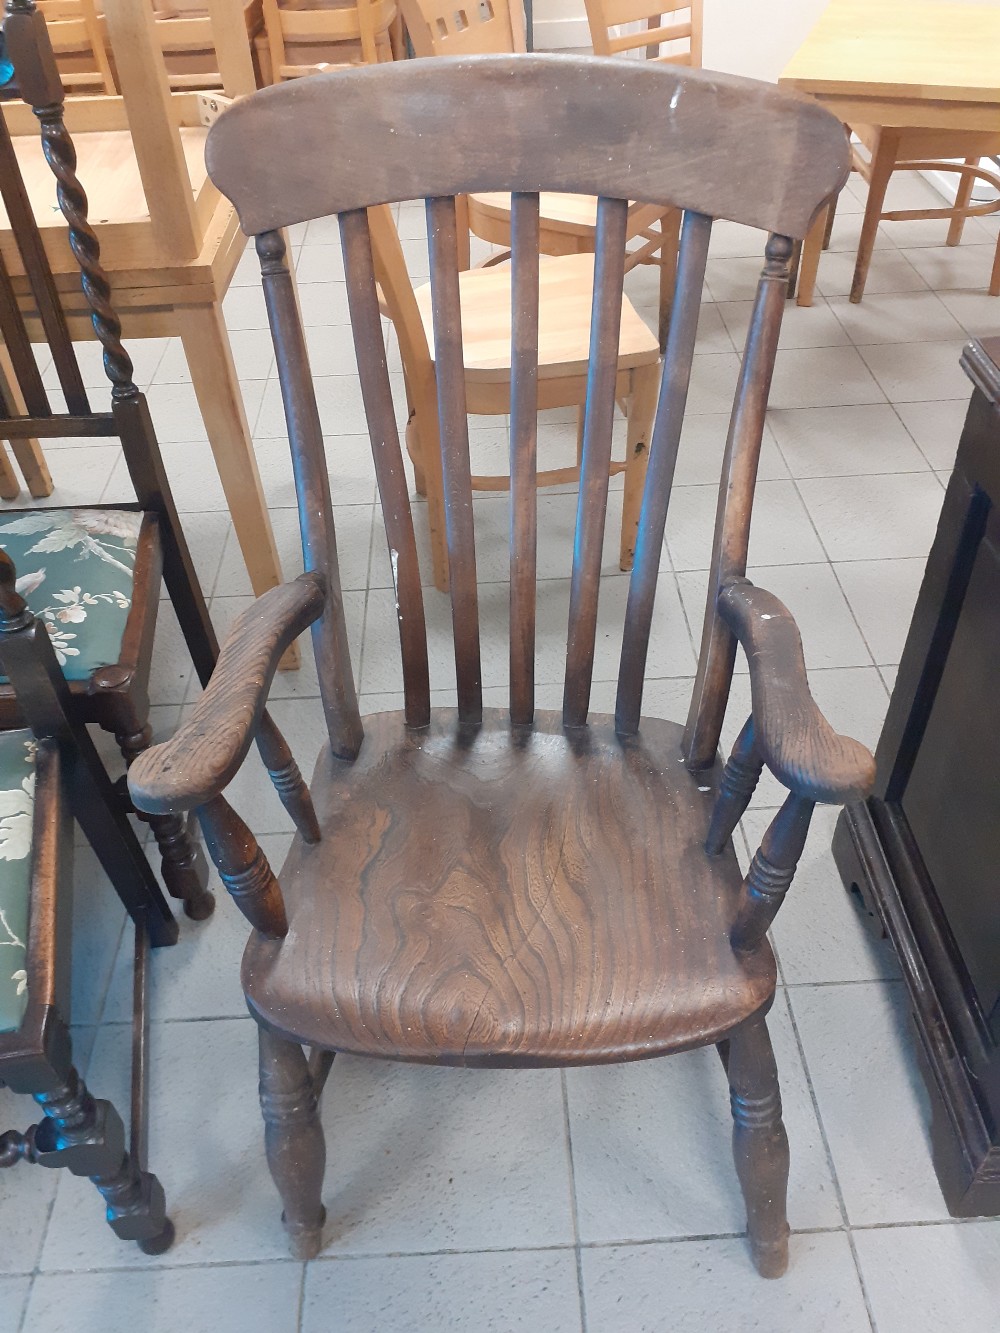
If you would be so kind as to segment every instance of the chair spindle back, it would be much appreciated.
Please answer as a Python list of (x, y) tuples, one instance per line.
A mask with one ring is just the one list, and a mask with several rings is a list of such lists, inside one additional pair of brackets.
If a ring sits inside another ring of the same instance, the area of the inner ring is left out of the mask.
[[(423, 461), (442, 470), (460, 722), (474, 727), (482, 717), (482, 664), (462, 335), (455, 197), (473, 190), (512, 192), (510, 635), (511, 720), (531, 723), (534, 688), (538, 367), (539, 191), (575, 191), (599, 195), (581, 474), (573, 554), (563, 712), (566, 727), (586, 725), (593, 672), (618, 360), (628, 200), (684, 210), (677, 289), (655, 421), (624, 628), (616, 723), (622, 735), (637, 731), (662, 542), (690, 376), (713, 216), (748, 223), (771, 233), (733, 410), (718, 509), (703, 644), (687, 737), (687, 759), (694, 768), (713, 762), (733, 666), (734, 638), (715, 610), (719, 590), (745, 573), (753, 490), (792, 244), (806, 233), (816, 212), (847, 178), (847, 149), (842, 127), (818, 107), (759, 84), (639, 62), (603, 62), (563, 57), (479, 57), (373, 69), (313, 80), (294, 91), (273, 89), (226, 112), (211, 132), (206, 155), (213, 180), (233, 201), (262, 258), (299, 496), (306, 561), (337, 593), (336, 551), (314, 391), (277, 228), (310, 218), (339, 213), (359, 374), (381, 495), (395, 583), (408, 724), (422, 727), (430, 714), (426, 635), (415, 538), (379, 318), (370, 218), (378, 230), (388, 201), (426, 198), (441, 458)], [(361, 738), (340, 612), (326, 611), (316, 642), (334, 750), (348, 754)], [(497, 135), (488, 143), (468, 128), (481, 105), (496, 107)], [(316, 159), (333, 163), (319, 178), (311, 166)]]

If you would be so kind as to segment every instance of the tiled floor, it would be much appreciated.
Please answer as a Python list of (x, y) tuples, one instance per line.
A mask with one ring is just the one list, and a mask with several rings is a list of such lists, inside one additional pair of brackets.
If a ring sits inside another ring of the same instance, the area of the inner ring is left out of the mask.
[[(929, 1161), (925, 1097), (911, 1057), (904, 998), (892, 956), (865, 935), (841, 887), (828, 851), (834, 816), (818, 813), (798, 878), (774, 932), (783, 978), (772, 1021), (792, 1150), (790, 1272), (781, 1283), (758, 1280), (747, 1258), (722, 1071), (711, 1051), (619, 1068), (491, 1073), (338, 1061), (323, 1105), (330, 1155), (325, 1194), (330, 1217), (324, 1256), (305, 1267), (288, 1260), (257, 1121), (254, 1029), (243, 1008), (238, 976), (245, 925), (229, 903), (154, 960), (151, 1154), (178, 1226), (176, 1248), (156, 1261), (113, 1241), (89, 1183), (23, 1166), (0, 1177), (0, 1331), (238, 1330), (242, 1333), (527, 1330), (531, 1333), (712, 1333), (760, 1328), (776, 1333), (991, 1333), (1000, 1327), (1000, 1222), (950, 1222)], [(813, 309), (788, 308), (763, 455), (751, 568), (800, 618), (815, 695), (836, 726), (875, 743), (970, 392), (957, 361), (967, 335), (1000, 331), (1000, 302), (985, 296), (997, 225), (971, 221), (959, 250), (943, 248), (943, 223), (884, 225), (863, 306), (846, 302), (862, 194), (853, 182), (843, 200)], [(724, 429), (761, 251), (761, 237), (721, 224), (714, 237), (691, 403), (670, 518), (647, 697), (648, 710), (682, 717), (691, 680)], [(295, 237), (301, 292), (328, 443), (350, 631), (365, 709), (398, 702), (391, 585), (349, 340), (336, 233), (317, 224)], [(136, 349), (179, 503), (220, 631), (249, 601), (249, 589), (178, 345), (148, 343)], [(126, 1104), (130, 948), (121, 911), (84, 847), (77, 866), (76, 1048), (93, 1088)], [(265, 314), (249, 256), (225, 305), (276, 532), (288, 572), (297, 568), (293, 491)], [(539, 690), (543, 706), (558, 701), (574, 495), (547, 492), (540, 501)], [(477, 499), (489, 702), (504, 700), (506, 498)], [(58, 504), (127, 497), (127, 477), (113, 445), (50, 448)], [(322, 730), (314, 669), (275, 681), (273, 712), (304, 764), (311, 763)], [(173, 727), (195, 688), (166, 602), (153, 693), (158, 729)], [(609, 524), (595, 707), (609, 706), (626, 581), (615, 570), (616, 517)], [(252, 762), (231, 795), (277, 864), (290, 840), (287, 819)], [(447, 603), (428, 590), (433, 685), (443, 700), (450, 692)], [(475, 456), (503, 466), (505, 419), (474, 421)], [(541, 443), (546, 457), (573, 455), (572, 414), (548, 414)], [(418, 211), (404, 207), (400, 221), (415, 276), (427, 273)], [(768, 780), (744, 824), (754, 844), (781, 794)], [(652, 321), (656, 275), (641, 269), (628, 279), (633, 297)], [(1, 1094), (0, 1122), (24, 1126), (32, 1108)], [(928, 195), (919, 179), (892, 184), (899, 205)], [(748, 687), (738, 675), (731, 721), (746, 715)]]

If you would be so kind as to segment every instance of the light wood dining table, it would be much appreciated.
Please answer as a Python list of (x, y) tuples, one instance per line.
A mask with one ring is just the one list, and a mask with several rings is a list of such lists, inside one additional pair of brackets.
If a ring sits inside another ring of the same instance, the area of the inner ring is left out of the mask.
[[(958, 244), (965, 218), (1000, 209), (1000, 203), (971, 204), (976, 179), (992, 180), (1000, 189), (1000, 177), (980, 168), (980, 159), (1000, 153), (1000, 8), (983, 5), (914, 2), (910, 0), (832, 0), (778, 80), (784, 86), (812, 96), (840, 118), (862, 145), (854, 151), (854, 165), (870, 183), (850, 298), (855, 304), (862, 300), (880, 219), (950, 218), (946, 244)], [(960, 182), (954, 207), (883, 211), (887, 186), (895, 169), (933, 169), (957, 170)], [(821, 251), (829, 236), (828, 214), (821, 214), (804, 244), (798, 286), (798, 304), (811, 305)], [(1000, 295), (1000, 246), (988, 287), (992, 295)]]

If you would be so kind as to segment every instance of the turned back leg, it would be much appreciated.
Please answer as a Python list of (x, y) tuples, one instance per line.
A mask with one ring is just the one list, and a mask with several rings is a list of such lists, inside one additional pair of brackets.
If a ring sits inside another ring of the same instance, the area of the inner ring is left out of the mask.
[[(170, 894), (183, 901), (185, 915), (194, 920), (204, 920), (214, 911), (214, 897), (207, 888), (208, 870), (206, 858), (189, 821), (180, 815), (151, 815), (137, 812), (139, 818), (151, 826), (160, 853), (163, 881)], [(132, 732), (116, 734), (116, 739), (127, 766), (151, 744), (152, 733), (148, 723)]]
[(325, 1210), (322, 1204), (322, 1190), (325, 1167), (325, 1141), (317, 1110), (317, 1099), (307, 1059), (301, 1046), (278, 1037), (260, 1027), (259, 1034), (260, 1103), (265, 1125), (265, 1141), (268, 1164), (283, 1205), (283, 1220), (294, 1258), (313, 1259), (321, 1248)]
[(763, 1016), (753, 1019), (729, 1035), (721, 1053), (728, 1072), (733, 1120), (733, 1148), (735, 1164), (746, 1206), (749, 1239), (754, 1263), (762, 1277), (775, 1278), (784, 1274), (788, 1259), (788, 1230), (786, 1204), (789, 1155), (787, 1138), (781, 1116), (781, 1102), (774, 1055)]

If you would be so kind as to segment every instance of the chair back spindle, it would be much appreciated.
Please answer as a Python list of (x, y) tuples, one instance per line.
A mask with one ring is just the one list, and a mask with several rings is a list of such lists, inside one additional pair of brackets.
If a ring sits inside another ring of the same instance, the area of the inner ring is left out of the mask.
[(363, 736), (347, 638), (328, 471), (326, 467), (321, 426), (297, 300), (287, 263), (285, 241), (279, 229), (258, 235), (256, 241), (269, 324), (276, 349), (276, 363), (294, 471), (305, 570), (320, 573), (326, 585), (326, 601), (323, 614), (314, 623), (311, 630), (320, 688), (331, 745), (337, 756), (352, 757), (359, 751)]
[(765, 265), (759, 281), (744, 352), (726, 448), (717, 511), (706, 610), (698, 668), (685, 735), (685, 757), (691, 769), (707, 768), (715, 761), (734, 667), (736, 638), (718, 614), (718, 595), (726, 583), (746, 575), (753, 498), (764, 428), (767, 403), (785, 302), (793, 245), (793, 238), (773, 234), (767, 242)]
[(616, 708), (616, 726), (621, 734), (633, 734), (638, 730), (649, 639), (666, 521), (693, 363), (712, 219), (702, 214), (688, 212), (683, 221), (674, 299), (656, 417), (650, 444), (650, 452), (625, 619)]
[[(339, 214), (361, 386), (394, 567), (408, 724), (422, 727), (429, 713), (426, 638), (416, 550), (377, 308), (377, 281), (403, 343), (423, 347), (430, 387), (407, 377), (407, 397), (429, 418), (416, 471), (441, 467), (460, 722), (474, 727), (482, 717), (482, 667), (455, 198), (477, 190), (512, 194), (510, 397), (510, 710), (514, 725), (533, 721), (535, 667), (537, 413), (546, 404), (544, 375), (539, 368), (539, 271), (539, 248), (539, 192), (595, 194), (599, 197), (580, 483), (576, 512), (563, 701), (563, 725), (575, 729), (587, 724), (598, 629), (598, 604), (614, 409), (628, 370), (619, 361), (626, 223), (629, 201), (684, 211), (677, 284), (639, 517), (635, 562), (625, 616), (616, 716), (620, 735), (637, 731), (669, 499), (688, 392), (712, 220), (719, 216), (771, 234), (734, 403), (723, 469), (702, 650), (683, 755), (692, 768), (713, 762), (731, 678), (734, 640), (715, 610), (720, 589), (745, 574), (751, 503), (792, 244), (846, 179), (848, 157), (842, 127), (818, 107), (759, 84), (642, 61), (596, 62), (567, 57), (479, 56), (319, 76), (292, 89), (273, 89), (224, 113), (209, 135), (207, 157), (211, 177), (236, 205), (244, 230), (257, 237), (295, 467), (307, 568), (322, 572), (332, 595), (315, 641), (333, 748), (345, 754), (361, 739), (343, 632), (328, 481), (304, 341), (277, 229), (314, 218)], [(406, 273), (388, 205), (422, 197), (426, 202), (432, 309), (426, 330)], [(473, 109), (489, 106), (495, 132), (485, 148)], [(335, 152), (338, 169), (317, 174), (314, 164)]]
[(591, 688), (597, 624), (599, 582), (608, 496), (624, 269), (628, 201), (600, 196), (597, 211), (590, 353), (584, 417), (580, 482), (570, 596), (569, 624), (562, 721), (566, 726), (579, 727), (586, 723)]
[(515, 193), (512, 197), (511, 230), (512, 252), (512, 321), (510, 425), (510, 711), (514, 724), (530, 724), (533, 718), (537, 555), (537, 445), (540, 203), (538, 193)]
[(464, 724), (477, 724), (482, 718), (482, 678), (474, 526), (459, 287), (457, 214), (454, 197), (431, 197), (426, 201), (442, 468), (456, 666), (459, 719)]
[(379, 308), (371, 234), (365, 209), (342, 214), (340, 221), (349, 306), (357, 355), (361, 390), (368, 423), (390, 557), (401, 646), (406, 720), (411, 727), (426, 726), (431, 715), (425, 618), (415, 535), (389, 378)]

